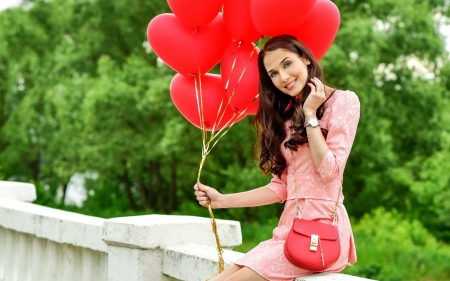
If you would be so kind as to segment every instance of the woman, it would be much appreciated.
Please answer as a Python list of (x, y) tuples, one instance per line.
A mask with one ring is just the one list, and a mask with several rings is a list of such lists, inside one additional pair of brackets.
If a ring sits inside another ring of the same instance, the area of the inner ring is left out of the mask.
[(289, 35), (281, 35), (268, 40), (259, 54), (258, 61), (260, 80), (260, 104), (254, 123), (259, 136), (261, 150), (259, 167), (265, 173), (273, 173), (273, 178), (268, 185), (248, 191), (234, 194), (221, 194), (214, 188), (198, 183), (193, 187), (199, 204), (205, 206), (210, 204), (212, 208), (229, 208), (257, 206), (286, 201), (278, 226), (274, 230), (272, 239), (262, 242), (219, 275), (215, 280), (262, 280), (281, 281), (292, 280), (299, 276), (307, 275), (313, 272), (292, 265), (284, 256), (284, 244), (296, 215), (295, 189), (297, 189), (301, 218), (309, 220), (316, 220), (330, 224), (331, 220), (330, 216), (338, 200), (336, 223), (338, 227), (341, 246), (341, 253), (337, 262), (325, 271), (330, 272), (340, 272), (347, 266), (356, 262), (356, 254), (350, 222), (343, 203), (342, 186), (343, 172), (355, 137), (359, 116), (360, 105), (357, 97), (353, 92), (336, 90), (324, 85), (321, 68), (308, 49), (294, 37)]

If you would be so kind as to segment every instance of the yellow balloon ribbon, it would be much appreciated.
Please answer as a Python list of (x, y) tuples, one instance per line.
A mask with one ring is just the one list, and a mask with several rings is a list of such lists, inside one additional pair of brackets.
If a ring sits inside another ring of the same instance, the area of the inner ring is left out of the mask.
[[(201, 172), (206, 160), (207, 155), (211, 152), (218, 142), (230, 129), (235, 123), (237, 119), (239, 119), (253, 103), (258, 98), (259, 94), (255, 96), (251, 103), (238, 115), (235, 111), (232, 117), (221, 129), (216, 132), (215, 129), (222, 120), (224, 116), (225, 110), (222, 111), (223, 101), (220, 105), (214, 125), (208, 140), (208, 132), (207, 132), (204, 120), (204, 110), (202, 90), (201, 74), (199, 69), (198, 76), (193, 75), (195, 88), (197, 105), (201, 127), (202, 135), (202, 156), (199, 167), (197, 178), (197, 182), (200, 182)], [(215, 237), (218, 254), (219, 270), (207, 279), (207, 281), (224, 271), (224, 260), (223, 255), (224, 251), (221, 245), (218, 234), (217, 225), (211, 206), (208, 204), (207, 206), (210, 217), (212, 229)], [(243, 76), (247, 67), (249, 60), (244, 68), (234, 89), (225, 107), (226, 108), (229, 106), (230, 102), (234, 95), (236, 88)], [(233, 71), (237, 57), (237, 54), (233, 63), (231, 71)], [(254, 53), (256, 49), (256, 43), (250, 56), (251, 57)], [(226, 89), (228, 89), (229, 79), (226, 84)], [(220, 115), (221, 110), (222, 114)]]

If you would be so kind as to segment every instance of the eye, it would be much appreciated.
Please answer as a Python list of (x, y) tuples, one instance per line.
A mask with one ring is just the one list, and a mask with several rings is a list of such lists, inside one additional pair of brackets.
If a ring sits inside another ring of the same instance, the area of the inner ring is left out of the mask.
[(288, 61), (284, 63), (284, 68), (286, 68), (291, 65), (291, 62)]
[(269, 76), (272, 78), (276, 76), (277, 72), (274, 71), (270, 73)]

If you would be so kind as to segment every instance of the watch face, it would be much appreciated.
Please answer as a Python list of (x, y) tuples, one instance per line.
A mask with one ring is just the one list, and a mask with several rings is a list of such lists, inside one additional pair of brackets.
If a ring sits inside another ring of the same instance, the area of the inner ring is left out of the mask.
[(319, 125), (319, 124), (318, 120), (314, 118), (314, 119), (309, 120), (309, 124), (313, 127), (315, 127)]

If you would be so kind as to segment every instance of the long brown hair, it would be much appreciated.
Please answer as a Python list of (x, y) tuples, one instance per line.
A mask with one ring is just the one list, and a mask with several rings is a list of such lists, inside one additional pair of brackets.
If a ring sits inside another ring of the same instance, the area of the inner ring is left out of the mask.
[[(307, 81), (314, 77), (316, 77), (323, 82), (323, 74), (320, 66), (311, 53), (296, 37), (289, 35), (280, 35), (269, 39), (261, 50), (258, 57), (258, 67), (260, 80), (259, 89), (259, 107), (253, 123), (254, 128), (258, 134), (260, 147), (259, 166), (264, 174), (271, 173), (280, 177), (286, 166), (286, 161), (282, 154), (280, 149), (283, 141), (286, 137), (286, 133), (284, 124), (287, 119), (292, 119), (292, 124), (289, 129), (293, 132), (290, 139), (284, 143), (285, 147), (297, 151), (298, 147), (308, 142), (306, 131), (304, 124), (305, 119), (303, 109), (303, 105), (311, 91), (310, 87), (306, 85), (301, 96), (298, 98), (285, 94), (275, 87), (264, 66), (264, 58), (267, 53), (281, 48), (296, 53), (301, 57), (306, 57), (311, 62), (307, 67), (308, 76)], [(319, 120), (322, 116), (324, 111), (324, 103), (317, 109), (317, 116)], [(322, 131), (326, 138), (326, 131), (322, 130)]]

